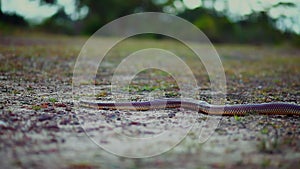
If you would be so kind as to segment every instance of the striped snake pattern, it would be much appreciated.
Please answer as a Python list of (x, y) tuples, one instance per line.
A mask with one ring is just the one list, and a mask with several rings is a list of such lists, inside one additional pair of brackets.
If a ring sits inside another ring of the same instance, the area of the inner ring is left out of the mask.
[(131, 102), (126, 102), (114, 103), (82, 101), (78, 104), (82, 107), (103, 110), (127, 110), (138, 111), (157, 110), (173, 108), (182, 108), (199, 112), (200, 113), (212, 115), (222, 115), (229, 116), (238, 115), (242, 116), (250, 114), (273, 115), (300, 115), (300, 105), (295, 104), (291, 103), (281, 102), (266, 103), (256, 104), (247, 104), (225, 105), (214, 105), (194, 100), (169, 99), (159, 99), (151, 101)]

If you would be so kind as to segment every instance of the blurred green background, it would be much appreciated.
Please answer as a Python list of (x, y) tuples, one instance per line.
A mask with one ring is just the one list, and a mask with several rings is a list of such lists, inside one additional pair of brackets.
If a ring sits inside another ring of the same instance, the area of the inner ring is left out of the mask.
[(173, 14), (181, 17), (191, 22), (201, 29), (210, 39), (213, 43), (250, 43), (254, 44), (269, 43), (275, 44), (288, 43), (296, 45), (300, 45), (300, 0), (200, 0), (1, 0), (0, 23), (0, 34), (4, 35), (19, 31), (45, 32), (72, 35), (90, 35), (107, 23), (122, 16), (134, 13), (143, 12), (163, 12)]

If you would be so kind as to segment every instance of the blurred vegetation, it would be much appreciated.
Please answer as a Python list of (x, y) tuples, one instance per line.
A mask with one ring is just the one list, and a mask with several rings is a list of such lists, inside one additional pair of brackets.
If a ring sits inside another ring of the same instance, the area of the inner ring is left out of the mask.
[(17, 27), (24, 28), (28, 27), (28, 24), (23, 17), (16, 14), (4, 14), (0, 9), (0, 33), (2, 32), (6, 32), (10, 30), (14, 27)]
[(57, 13), (52, 16), (36, 27), (38, 30), (47, 31), (53, 33), (59, 33), (71, 35), (78, 33), (79, 31), (76, 26), (74, 21), (64, 12), (63, 8), (60, 8)]
[[(126, 15), (139, 12), (153, 11), (162, 12), (167, 8), (175, 9), (174, 0), (98, 0), (75, 0), (76, 8), (79, 10), (84, 7), (88, 7), (88, 12), (86, 16), (77, 20), (72, 20), (70, 16), (66, 14), (63, 7), (60, 8), (57, 13), (42, 22), (41, 24), (33, 26), (27, 23), (22, 17), (15, 14), (8, 14), (0, 12), (0, 25), (1, 29), (6, 28), (17, 27), (28, 28), (41, 31), (45, 31), (53, 33), (59, 33), (73, 35), (77, 34), (90, 35), (100, 28), (102, 26), (113, 20)], [(282, 31), (275, 27), (276, 19), (270, 17), (268, 14), (269, 9), (257, 12), (254, 11), (242, 19), (234, 21), (226, 14), (226, 10), (221, 12), (216, 10), (212, 7), (206, 7), (202, 6), (197, 8), (181, 10), (173, 12), (175, 14), (191, 22), (199, 28), (209, 37), (212, 42), (218, 43), (252, 43), (256, 44), (265, 43), (275, 43), (290, 42), (297, 45), (300, 45), (300, 36), (290, 31)], [(279, 2), (272, 7), (285, 6), (283, 7), (293, 8), (295, 4), (288, 2)], [(46, 4), (54, 5), (58, 2), (55, 0), (39, 0), (41, 5)]]
[(103, 0), (99, 1), (91, 0), (81, 0), (78, 5), (79, 7), (84, 6), (84, 5), (89, 7), (89, 12), (85, 20), (83, 20), (83, 25), (85, 25), (82, 30), (84, 34), (89, 34), (93, 33), (97, 30), (102, 26), (113, 20), (126, 15), (139, 12), (150, 11), (162, 11), (162, 6), (156, 5), (153, 1), (149, 0), (125, 0), (127, 1), (121, 0)]
[(187, 19), (203, 31), (213, 42), (252, 43), (256, 44), (263, 43), (279, 43), (284, 40), (289, 40), (293, 36), (297, 37), (297, 35), (290, 32), (282, 32), (274, 27), (274, 21), (264, 12), (254, 13), (248, 16), (248, 19), (235, 22), (230, 21), (227, 17), (223, 15), (219, 15), (217, 12), (210, 9), (198, 8), (193, 10), (187, 11), (178, 15), (181, 17)]

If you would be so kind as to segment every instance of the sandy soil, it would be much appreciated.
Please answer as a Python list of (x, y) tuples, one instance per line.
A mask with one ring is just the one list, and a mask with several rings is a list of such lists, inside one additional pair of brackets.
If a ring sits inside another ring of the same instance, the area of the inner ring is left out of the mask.
[[(74, 98), (72, 94), (72, 74), (74, 65), (79, 52), (86, 39), (81, 37), (76, 38), (44, 35), (34, 36), (6, 36), (0, 38), (0, 158), (1, 168), (73, 168), (77, 169), (106, 168), (116, 169), (121, 168), (185, 168), (194, 169), (227, 168), (297, 168), (300, 164), (300, 116), (265, 116), (251, 115), (243, 117), (215, 117), (219, 122), (214, 132), (205, 143), (199, 143), (199, 131), (211, 127), (207, 120), (213, 117), (182, 109), (174, 109), (143, 112), (133, 111), (95, 110), (79, 108), (74, 104), (79, 98)], [(300, 81), (299, 76), (300, 50), (294, 47), (287, 46), (215, 45), (219, 53), (225, 70), (227, 82), (227, 95), (223, 102), (227, 104), (238, 104), (280, 101), (300, 104)], [(129, 87), (131, 100), (146, 100), (157, 97), (179, 97), (178, 89), (173, 78), (158, 71), (141, 72)], [(135, 46), (144, 47), (159, 44), (155, 41), (147, 42), (137, 40), (115, 49), (108, 55), (112, 56), (98, 72), (96, 82), (95, 95), (83, 93), (84, 97), (96, 98), (101, 101), (112, 101), (109, 84), (115, 65), (121, 61), (119, 55), (125, 55), (135, 50)], [(148, 144), (144, 146), (131, 144), (127, 145), (118, 143), (119, 137), (116, 133), (122, 134), (130, 137), (142, 137), (151, 138), (167, 129), (175, 131), (169, 135), (169, 143), (165, 139), (156, 144)], [(196, 99), (212, 102), (209, 85), (209, 80), (203, 72), (198, 70), (198, 66), (193, 64), (193, 58), (185, 57), (186, 61), (191, 67), (195, 66), (197, 81), (201, 82)], [(132, 154), (162, 151), (166, 152), (153, 157), (133, 159), (112, 154), (109, 148)], [(173, 43), (163, 42), (167, 49), (172, 47)], [(185, 129), (192, 127), (191, 131), (186, 136)], [(90, 88), (89, 84), (84, 84), (81, 89)], [(179, 53), (185, 53), (179, 49)], [(135, 146), (139, 146), (138, 151)]]

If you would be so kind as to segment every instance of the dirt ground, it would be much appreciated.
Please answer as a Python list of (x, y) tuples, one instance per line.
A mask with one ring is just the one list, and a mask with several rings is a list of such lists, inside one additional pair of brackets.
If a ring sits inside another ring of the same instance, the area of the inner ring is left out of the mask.
[[(69, 37), (53, 35), (31, 35), (22, 34), (0, 37), (0, 161), (0, 168), (43, 168), (84, 169), (99, 168), (110, 169), (127, 168), (131, 169), (140, 168), (186, 168), (190, 169), (235, 168), (297, 168), (300, 164), (300, 116), (282, 116), (278, 115), (266, 116), (250, 115), (242, 117), (216, 117), (219, 121), (216, 129), (206, 142), (200, 144), (197, 136), (200, 129), (209, 127), (205, 122), (210, 116), (199, 114), (183, 109), (174, 109), (142, 112), (134, 111), (125, 111), (78, 109), (72, 101), (79, 99), (73, 97), (72, 88), (73, 69), (78, 55), (87, 37)], [(223, 64), (227, 82), (227, 94), (223, 102), (227, 104), (237, 104), (271, 102), (279, 101), (300, 104), (300, 49), (287, 44), (278, 46), (272, 45), (247, 45), (215, 44)], [(136, 152), (134, 148), (114, 143), (119, 137), (114, 135), (115, 131), (129, 136), (152, 137), (166, 129), (172, 128), (180, 133), (184, 127), (190, 127), (194, 123), (194, 128), (177, 144), (163, 153), (156, 156), (145, 158), (130, 158), (117, 156), (102, 147), (111, 147), (128, 151), (132, 148), (132, 154), (162, 149), (175, 142), (158, 145), (146, 146)], [(122, 58), (136, 49), (154, 46), (172, 50), (175, 42), (152, 40), (148, 41), (137, 39), (118, 46), (108, 54), (109, 58), (100, 66), (95, 83), (95, 95), (84, 93), (85, 97), (95, 98), (101, 101), (112, 101), (109, 81), (117, 64), (121, 62)], [(173, 78), (160, 71), (153, 70), (139, 73), (129, 87), (129, 94), (132, 101), (146, 100), (156, 97), (179, 97), (178, 88)], [(212, 102), (209, 85), (209, 81), (204, 68), (194, 64), (193, 57), (185, 56), (185, 49), (175, 47), (177, 51), (193, 70), (199, 84), (197, 99)], [(92, 87), (87, 84), (82, 86), (83, 90)]]

